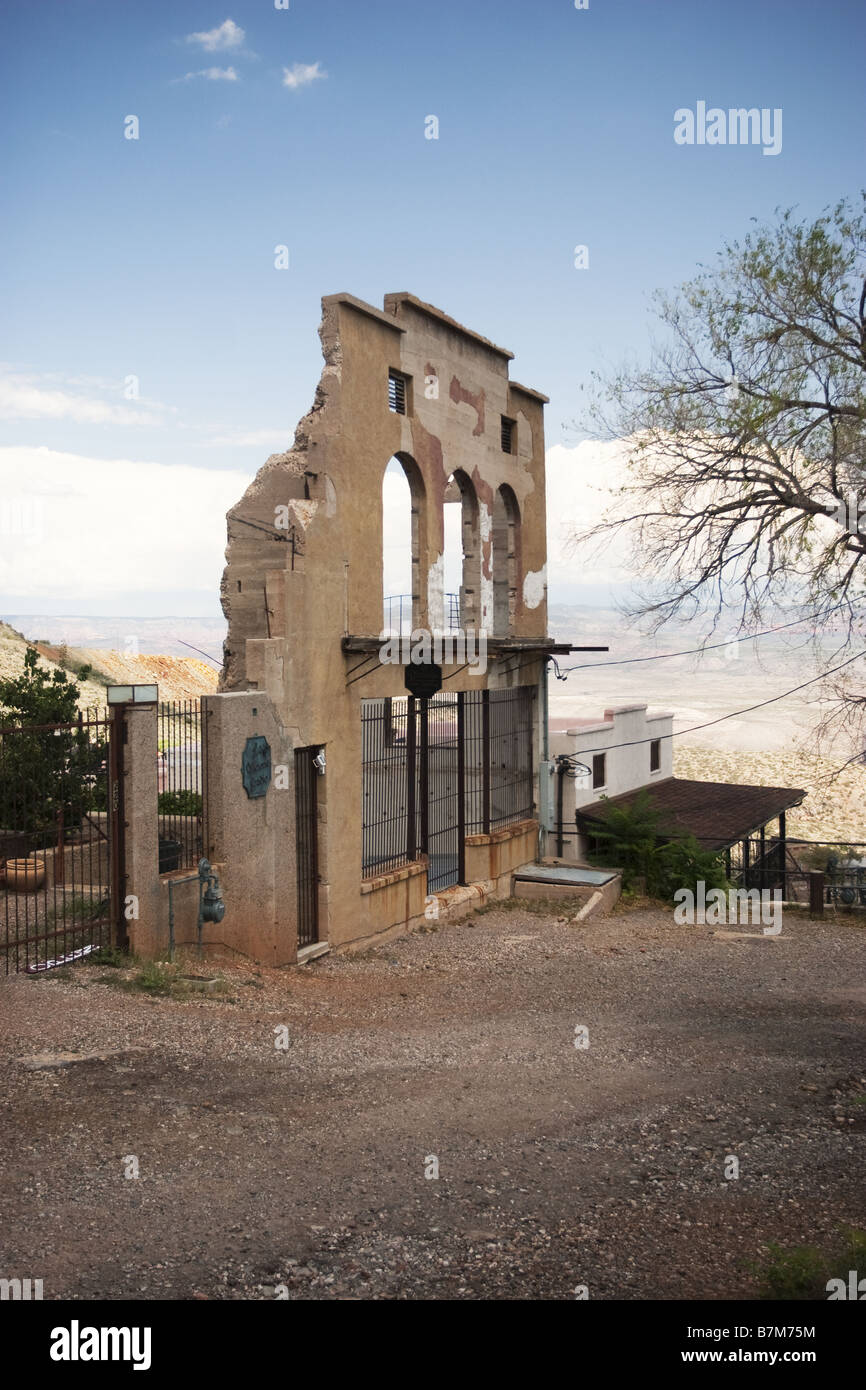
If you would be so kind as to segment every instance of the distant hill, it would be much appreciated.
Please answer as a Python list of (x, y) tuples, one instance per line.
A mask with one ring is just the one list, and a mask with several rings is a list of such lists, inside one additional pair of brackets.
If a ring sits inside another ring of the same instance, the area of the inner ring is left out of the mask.
[(76, 678), (79, 670), (87, 664), (93, 668), (89, 679), (81, 684), (79, 706), (82, 710), (103, 708), (106, 702), (105, 685), (110, 684), (158, 684), (160, 700), (189, 699), (214, 692), (217, 686), (218, 670), (195, 657), (152, 654), (133, 655), (90, 647), (81, 648), (30, 641), (8, 624), (0, 620), (0, 679), (14, 679), (23, 673), (26, 649), (31, 646), (37, 650), (42, 668), (50, 671), (60, 668)]

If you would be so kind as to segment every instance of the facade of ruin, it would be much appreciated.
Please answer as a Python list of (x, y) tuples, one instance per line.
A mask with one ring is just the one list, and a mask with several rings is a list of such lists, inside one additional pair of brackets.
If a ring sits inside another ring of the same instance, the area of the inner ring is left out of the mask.
[[(255, 696), (273, 712), (285, 752), (259, 809), (262, 836), (278, 821), (286, 843), (277, 849), (283, 893), (279, 928), (264, 954), (278, 963), (372, 941), (490, 896), (507, 894), (513, 870), (538, 853), (538, 766), (543, 755), (547, 655), (557, 648), (547, 634), (543, 395), (509, 379), (510, 353), (408, 293), (395, 293), (378, 309), (345, 293), (324, 297), (320, 334), (325, 364), (313, 403), (287, 452), (271, 456), (230, 514), (221, 601), (228, 623), (221, 691), (241, 694), (256, 717)], [(401, 465), (411, 492), (411, 592), (397, 627), (388, 628), (383, 606), (383, 475), (393, 458)], [(461, 508), (462, 583), (453, 601), (445, 592), (445, 508), (452, 500)], [(426, 650), (420, 635), (464, 633), (468, 645)], [(406, 681), (431, 675), (427, 661), (439, 656), (442, 683), (438, 694)], [(487, 648), (486, 664), (470, 659), (482, 636)], [(232, 845), (212, 847), (231, 869)], [(405, 639), (383, 648), (388, 633)], [(414, 631), (418, 663), (408, 652)]]

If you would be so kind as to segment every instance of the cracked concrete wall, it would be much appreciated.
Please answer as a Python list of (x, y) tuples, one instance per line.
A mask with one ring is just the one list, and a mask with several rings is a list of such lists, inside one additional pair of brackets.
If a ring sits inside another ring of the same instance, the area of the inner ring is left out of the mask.
[[(516, 546), (517, 579), (510, 611), (512, 637), (541, 640), (547, 633), (543, 406), (546, 398), (508, 379), (510, 354), (411, 295), (387, 294), (382, 311), (345, 293), (324, 297), (320, 336), (325, 364), (311, 410), (301, 419), (289, 450), (270, 457), (228, 517), (228, 542), (221, 597), (228, 624), (221, 689), (265, 691), (297, 746), (325, 745), (329, 781), (328, 848), (330, 921), (320, 930), (337, 946), (377, 932), (375, 894), (361, 894), (361, 698), (405, 695), (402, 667), (368, 665), (362, 678), (354, 679), (361, 657), (342, 651), (343, 636), (378, 636), (382, 629), (382, 478), (392, 456), (402, 460), (414, 492), (416, 562), (413, 581), (417, 626), (434, 629), (443, 623), (443, 502), (448, 479), (458, 469), (470, 480), (478, 504), (475, 579), (482, 626), (493, 636), (494, 608), (493, 514), (496, 491), (503, 483), (511, 487), (519, 514)], [(447, 682), (450, 690), (538, 683), (543, 663), (538, 652), (492, 660), (484, 677), (466, 669)], [(405, 416), (388, 408), (388, 370), (410, 378)], [(501, 417), (516, 421), (514, 453), (501, 449)]]

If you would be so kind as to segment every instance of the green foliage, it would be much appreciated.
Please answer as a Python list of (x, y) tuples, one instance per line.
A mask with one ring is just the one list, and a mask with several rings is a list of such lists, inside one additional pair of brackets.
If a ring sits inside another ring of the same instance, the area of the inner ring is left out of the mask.
[(707, 889), (728, 887), (721, 857), (704, 851), (694, 837), (664, 828), (646, 790), (642, 788), (629, 805), (607, 805), (605, 825), (593, 830), (602, 847), (590, 858), (600, 866), (617, 868), (622, 870), (624, 891), (630, 892), (642, 884), (648, 896), (672, 901), (676, 890), (686, 887), (695, 893), (698, 881), (703, 881)]
[(813, 1246), (797, 1246), (786, 1249), (774, 1243), (768, 1247), (768, 1258), (759, 1270), (762, 1297), (769, 1300), (810, 1300), (826, 1298), (826, 1284), (829, 1278), (829, 1263), (825, 1254)]
[(769, 1300), (827, 1300), (827, 1285), (830, 1279), (842, 1279), (847, 1286), (849, 1271), (856, 1270), (862, 1279), (866, 1267), (866, 1231), (855, 1228), (847, 1228), (841, 1232), (841, 1239), (834, 1250), (828, 1253), (813, 1246), (804, 1245), (784, 1248), (775, 1243), (768, 1246), (768, 1258), (753, 1271), (758, 1275), (762, 1298)]
[[(23, 673), (18, 677), (0, 681), (0, 707), (5, 725), (26, 725), (73, 722), (77, 718), (80, 687), (60, 668), (50, 672), (38, 664), (38, 654), (34, 647), (28, 647), (25, 655)], [(86, 681), (92, 668), (85, 666), (78, 672), (78, 679)]]
[(183, 789), (175, 791), (164, 791), (158, 794), (158, 810), (161, 815), (201, 816), (203, 803), (201, 794), (188, 789)]
[[(38, 653), (31, 647), (26, 650), (23, 673), (17, 677), (0, 681), (0, 720), (5, 727), (22, 731), (4, 735), (4, 754), (0, 768), (0, 827), (30, 836), (32, 849), (56, 843), (56, 833), (61, 820), (66, 829), (80, 825), (85, 812), (105, 808), (105, 778), (100, 776), (107, 754), (106, 745), (93, 741), (85, 728), (76, 728), (80, 688), (63, 670), (49, 671), (38, 664)], [(64, 724), (71, 726), (57, 731), (32, 726)], [(78, 678), (87, 679), (91, 669), (83, 667)]]

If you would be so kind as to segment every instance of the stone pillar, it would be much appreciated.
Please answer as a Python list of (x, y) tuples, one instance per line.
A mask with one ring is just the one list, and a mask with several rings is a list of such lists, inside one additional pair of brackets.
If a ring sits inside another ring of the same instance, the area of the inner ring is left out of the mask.
[[(149, 957), (157, 956), (168, 947), (168, 921), (160, 888), (158, 842), (157, 705), (126, 705), (118, 721), (118, 733), (125, 737), (123, 750), (124, 780), (123, 788), (125, 831), (126, 896), (136, 899), (128, 910), (138, 914), (126, 918), (130, 950), (136, 954)], [(125, 722), (125, 736), (121, 733)]]
[[(204, 925), (204, 944), (218, 943), (269, 965), (283, 965), (297, 960), (297, 903), (295, 839), (295, 786), (293, 745), (265, 691), (222, 693), (203, 700), (204, 740), (206, 749), (207, 839), (206, 854), (219, 874), (226, 904), (225, 920), (219, 925)], [(249, 798), (242, 780), (242, 760), (247, 739), (255, 736), (265, 736), (271, 749), (272, 779), (263, 797)]]

